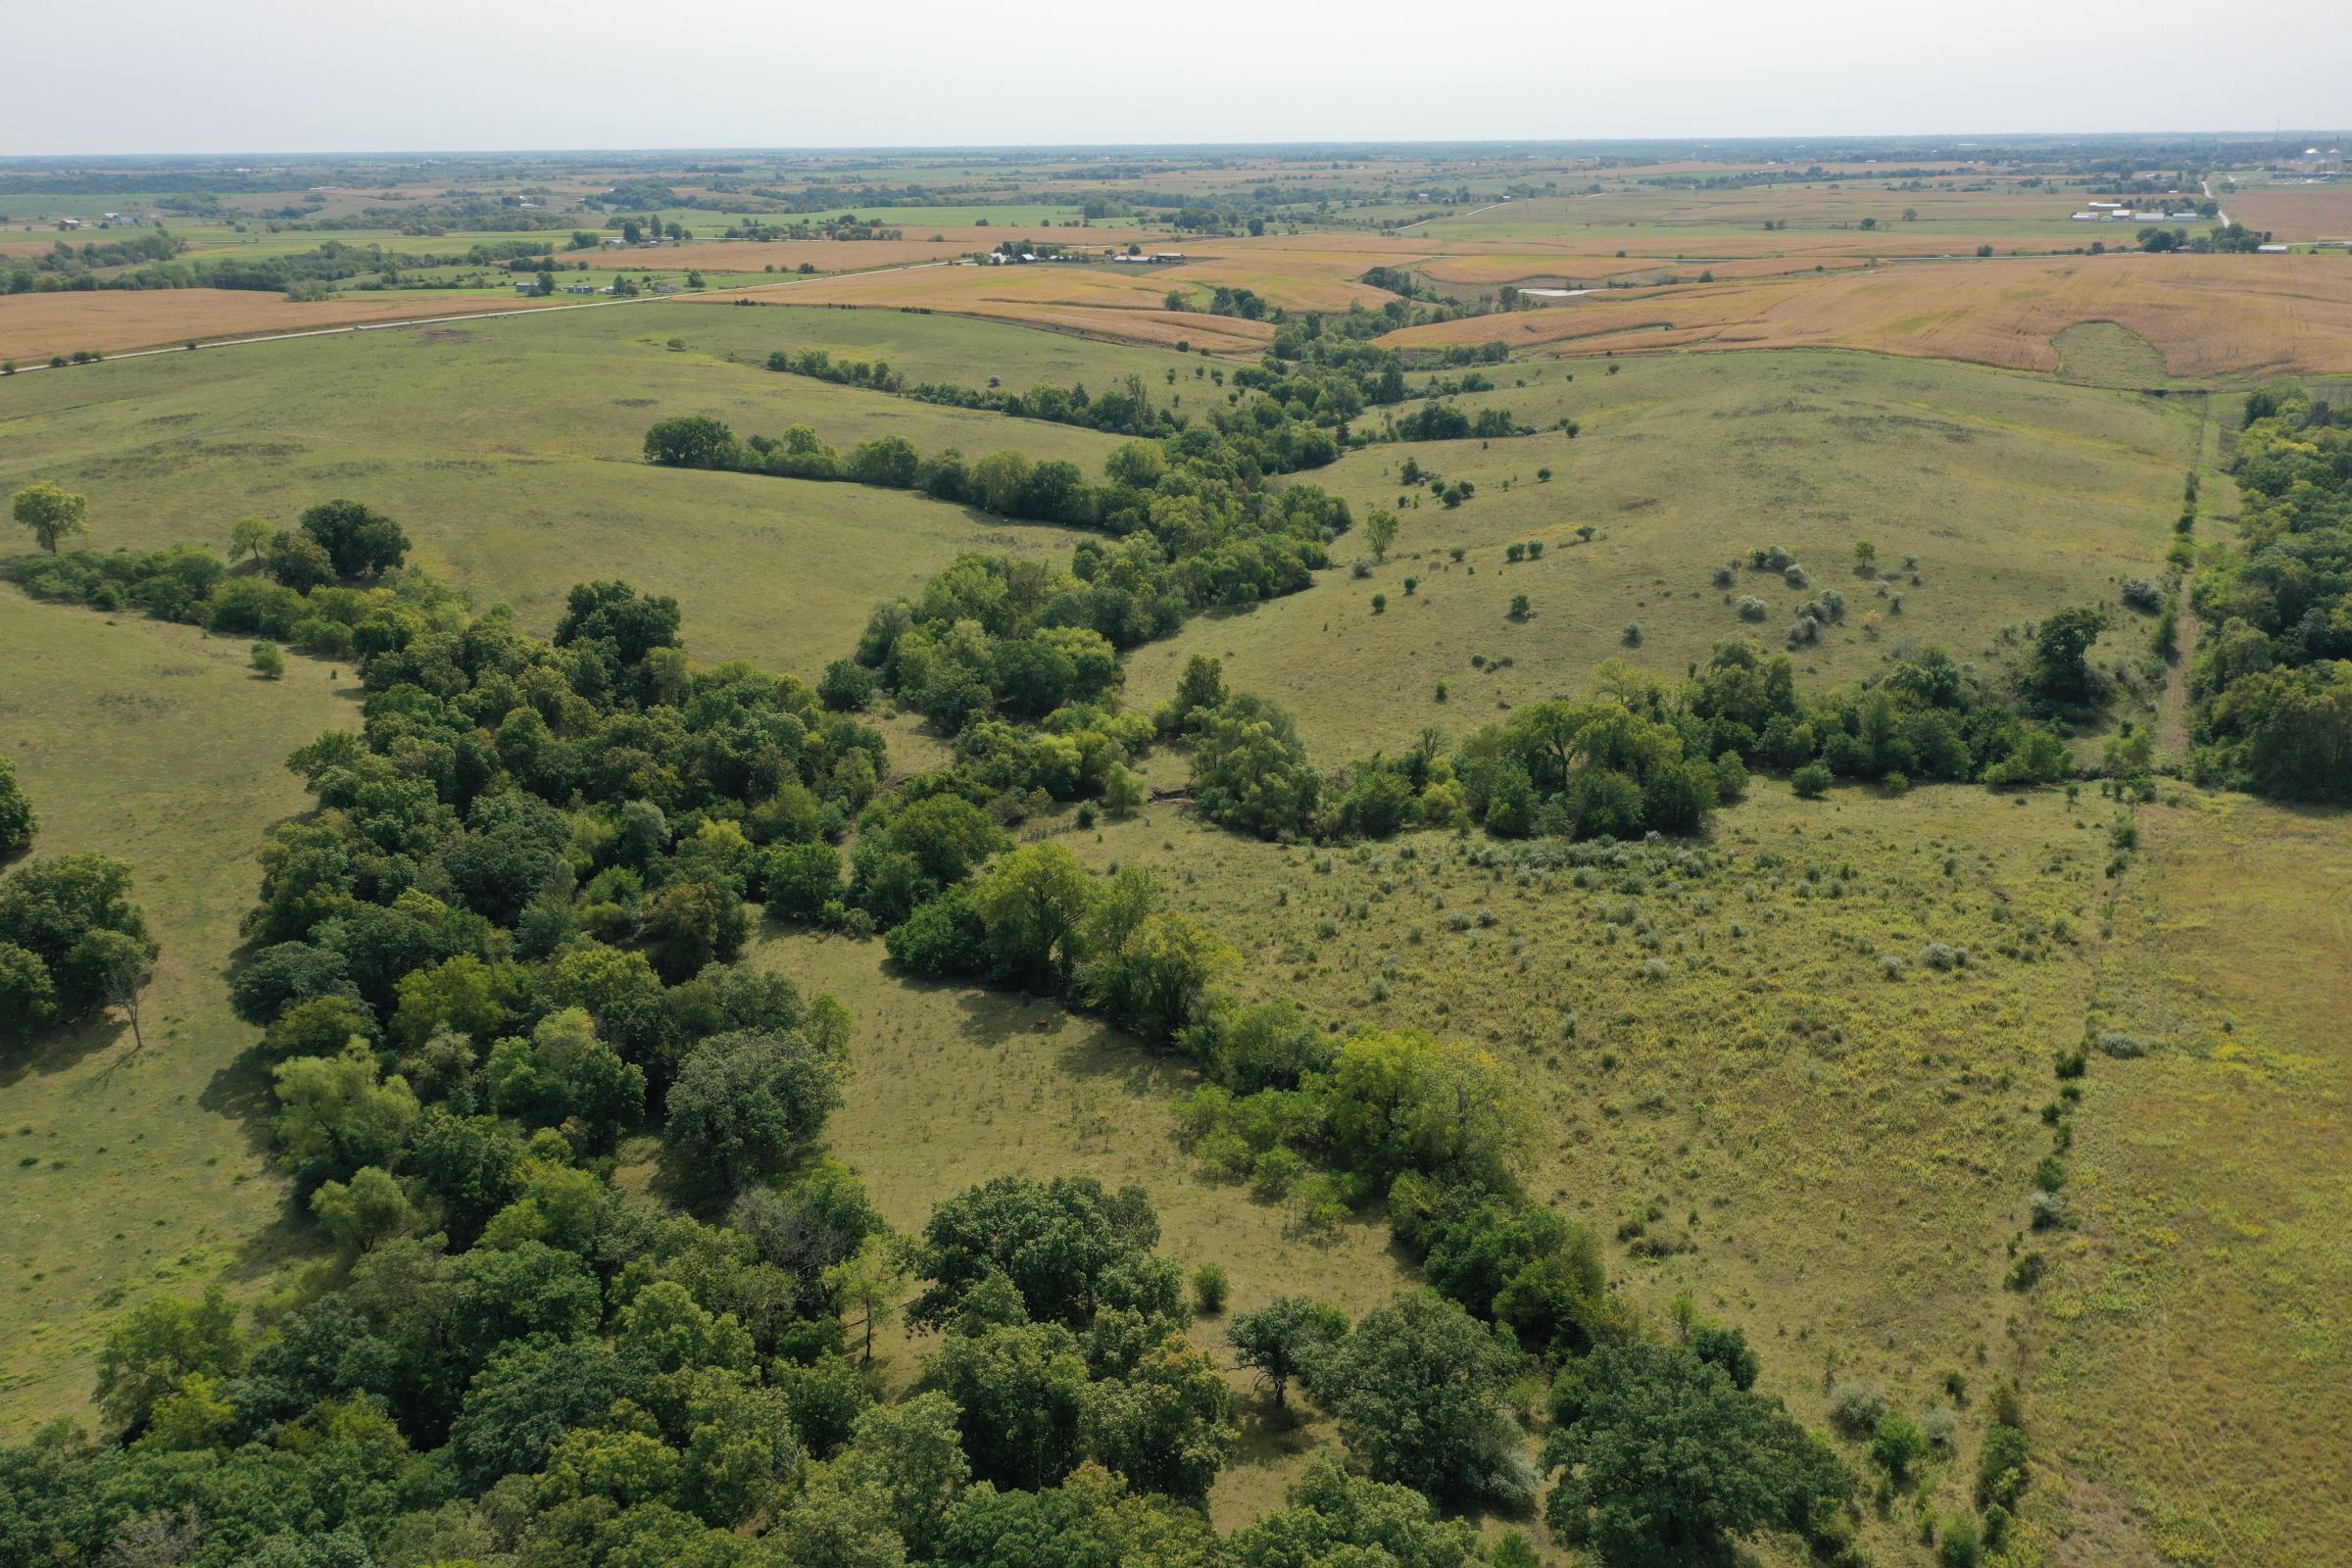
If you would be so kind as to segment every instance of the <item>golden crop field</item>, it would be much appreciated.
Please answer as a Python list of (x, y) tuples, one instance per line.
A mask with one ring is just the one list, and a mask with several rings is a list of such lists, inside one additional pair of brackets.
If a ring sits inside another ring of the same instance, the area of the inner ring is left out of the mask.
[(1179, 266), (1151, 270), (1170, 287), (1208, 285), (1250, 289), (1274, 304), (1295, 311), (1344, 311), (1358, 305), (1374, 310), (1398, 296), (1360, 281), (1362, 274), (1375, 266), (1399, 264), (1400, 258), (1361, 249), (1341, 238), (1320, 235), (1326, 245), (1308, 249), (1303, 236), (1277, 247), (1239, 241), (1211, 246), (1184, 248), (1188, 260)]
[[(1136, 269), (1137, 275), (1064, 263), (1023, 266), (940, 266), (797, 282), (789, 287), (789, 304), (899, 310), (924, 310), (1017, 322), (1128, 342), (1161, 345), (1184, 341), (1204, 349), (1256, 353), (1273, 337), (1270, 323), (1165, 309), (1171, 270)], [(745, 295), (700, 296), (696, 303), (730, 304), (764, 291), (755, 289)]]
[(276, 292), (191, 288), (169, 290), (106, 290), (24, 294), (0, 298), (0, 359), (27, 362), (87, 349), (108, 354), (214, 338), (327, 328), (525, 307), (531, 302), (513, 294), (466, 294), (433, 291), (337, 296), (318, 303), (293, 303)]
[(2280, 241), (2352, 239), (2352, 182), (2329, 185), (2279, 184), (2241, 192), (2229, 198), (2225, 206), (2231, 218), (2249, 227), (2271, 230)]
[(2082, 322), (2110, 321), (2146, 339), (2173, 376), (2197, 377), (2283, 372), (2331, 373), (2352, 369), (2352, 264), (2335, 257), (2118, 256), (1994, 260), (1919, 265), (1801, 278), (1696, 285), (1498, 317), (1477, 318), (1403, 329), (1380, 341), (1404, 348), (1500, 340), (1517, 349), (1550, 345), (1567, 354), (1642, 352), (1671, 347), (1728, 348), (1836, 346), (2040, 370), (2057, 368), (2056, 334)]

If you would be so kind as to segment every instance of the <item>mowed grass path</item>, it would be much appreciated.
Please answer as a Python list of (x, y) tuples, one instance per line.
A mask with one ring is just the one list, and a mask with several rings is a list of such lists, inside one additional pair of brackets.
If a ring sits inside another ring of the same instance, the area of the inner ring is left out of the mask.
[[(1228, 684), (1281, 701), (1324, 762), (1403, 746), (1427, 723), (1459, 735), (1525, 702), (1587, 689), (1598, 662), (1617, 657), (1672, 677), (1739, 636), (1778, 650), (1799, 605), (1825, 587), (1845, 595), (1847, 615), (1796, 658), (1807, 690), (1860, 678), (1915, 646), (1937, 642), (1964, 659), (2007, 654), (1999, 633), (2073, 603), (2114, 604), (2120, 578), (2157, 575), (2199, 429), (2195, 403), (2065, 385), (2024, 375), (1850, 353), (1765, 353), (1627, 361), (1617, 375), (1596, 365), (1497, 368), (1497, 389), (1458, 399), (1542, 427), (1572, 416), (1583, 433), (1373, 447), (1301, 478), (1344, 494), (1357, 513), (1397, 504), (1406, 458), (1477, 489), (1457, 510), (1417, 489), (1388, 563), (1355, 580), (1345, 563), (1370, 552), (1355, 535), (1333, 547), (1338, 564), (1311, 591), (1238, 613), (1210, 614), (1130, 658), (1130, 694), (1145, 704), (1166, 697), (1194, 653), (1224, 658)], [(1729, 591), (1712, 585), (1713, 567), (1774, 543), (1789, 548), (1812, 574), (1808, 589), (1745, 568)], [(1918, 555), (1922, 582), (1897, 581), (1884, 598), (1853, 572), (1852, 546), (1871, 540), (1883, 571)], [(1505, 546), (1534, 539), (1546, 545), (1541, 561), (1506, 564)], [(1769, 607), (1763, 622), (1742, 620), (1733, 601), (1751, 594)], [(1526, 619), (1511, 614), (1519, 594), (1531, 600)]]
[(2066, 1490), (2042, 1500), (2064, 1543), (2055, 1561), (2284, 1565), (2352, 1560), (2352, 1502), (2342, 1487), (2352, 1410), (2352, 816), (2186, 791), (2182, 808), (2140, 811), (2147, 875), (2125, 905), (2102, 979), (2100, 1025), (2146, 1041), (2150, 1054), (2127, 1060), (2093, 1053), (2067, 1191), (2078, 1221), (2039, 1296), (2032, 1336), (2040, 1355), (2029, 1391), (2040, 1447), (2064, 1463)]
[[(763, 370), (770, 350), (834, 341), (887, 345), (888, 334), (837, 330), (847, 314), (793, 309), (649, 310), (577, 313), (122, 362), (0, 381), (0, 494), (47, 477), (91, 496), (93, 548), (153, 547), (183, 540), (224, 548), (231, 522), (250, 512), (289, 525), (304, 508), (337, 496), (363, 501), (399, 518), (416, 545), (414, 559), (488, 603), (505, 599), (532, 630), (550, 630), (571, 584), (610, 575), (680, 599), (691, 648), (706, 661), (739, 656), (805, 674), (849, 652), (874, 602), (911, 590), (966, 550), (1064, 551), (1065, 531), (1005, 523), (906, 493), (744, 475), (658, 470), (640, 462), (644, 430), (671, 415), (714, 414), (748, 436), (807, 422), (839, 446), (898, 433), (928, 453), (956, 445), (971, 459), (1007, 448), (1075, 462), (1094, 473), (1117, 439), (1090, 430), (937, 407)], [(1040, 379), (1106, 381), (1179, 358), (1111, 349), (1002, 326), (943, 322), (906, 368), (918, 377), (1024, 387)]]
[(250, 1295), (305, 1241), (282, 1223), (286, 1191), (266, 1161), (260, 1116), (267, 1082), (239, 1058), (257, 1036), (228, 1010), (224, 973), (260, 876), (256, 857), (271, 825), (306, 807), (301, 782), (282, 765), (289, 752), (329, 727), (357, 723), (353, 685), (330, 682), (327, 667), (297, 658), (282, 682), (257, 680), (246, 666), (247, 645), (139, 618), (42, 605), (0, 590), (0, 751), (15, 760), (42, 821), (33, 856), (100, 852), (132, 862), (138, 901), (164, 950), (143, 1012), (144, 1051), (122, 1025), (103, 1021), (22, 1048), (0, 1048), (5, 1161), (0, 1170), (0, 1438), (20, 1438), (45, 1418), (83, 1413), (92, 1389), (92, 1353), (115, 1315), (160, 1290), (191, 1294), (218, 1278)]

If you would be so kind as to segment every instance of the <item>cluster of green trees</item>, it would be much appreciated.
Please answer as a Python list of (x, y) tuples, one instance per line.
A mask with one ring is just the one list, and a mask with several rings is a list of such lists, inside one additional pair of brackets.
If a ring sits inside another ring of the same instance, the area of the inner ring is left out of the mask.
[(1238, 831), (1286, 842), (1379, 838), (1412, 825), (1480, 826), (1502, 838), (1616, 839), (1696, 832), (1714, 806), (1740, 797), (1754, 768), (1791, 774), (1802, 793), (1817, 794), (1835, 778), (2028, 785), (2054, 782), (2074, 771), (2074, 756), (2058, 732), (2033, 715), (2040, 703), (2066, 707), (2096, 680), (2083, 656), (2102, 619), (2082, 609), (2049, 617), (2015, 691), (2000, 691), (1934, 646), (1860, 685), (1803, 698), (1787, 655), (1766, 657), (1747, 642), (1726, 643), (1689, 681), (1665, 682), (1614, 660), (1603, 664), (1593, 700), (1537, 702), (1448, 747), (1430, 729), (1395, 755), (1375, 754), (1329, 775), (1312, 761), (1288, 712), (1257, 696), (1227, 692), (1218, 661), (1197, 656), (1156, 719), (1161, 732), (1186, 738), (1191, 750), (1193, 803), (1206, 816)]
[[(130, 899), (132, 868), (122, 860), (86, 854), (26, 862), (0, 878), (0, 1041), (13, 1043), (44, 1028), (78, 1022), (105, 1006), (119, 1006), (137, 1031), (139, 1000), (161, 949), (150, 935), (142, 910)], [(10, 760), (0, 756), (0, 863), (15, 859), (30, 848), (38, 829), (38, 815)]]
[(2181, 252), (2204, 253), (2251, 253), (2272, 242), (2272, 232), (2253, 230), (2233, 221), (2226, 226), (2215, 226), (2202, 235), (2192, 236), (2185, 227), (2143, 226), (2136, 232), (2135, 241), (2138, 250), (2159, 253)]
[(172, 261), (186, 246), (160, 226), (74, 244), (60, 238), (48, 252), (32, 256), (0, 257), (0, 293), (12, 294), (68, 289), (89, 289), (102, 286), (97, 274), (103, 270)]
[(1454, 406), (1432, 398), (1407, 416), (1392, 420), (1386, 438), (1404, 441), (1449, 440), (1471, 438), (1496, 438), (1535, 433), (1534, 427), (1517, 422), (1506, 409), (1485, 408), (1473, 417)]
[(38, 829), (38, 816), (21, 783), (14, 762), (0, 755), (0, 860), (12, 859), (28, 849)]
[(469, 232), (547, 231), (571, 227), (577, 214), (550, 205), (524, 209), (513, 198), (461, 194), (422, 204), (373, 206), (363, 209), (356, 215), (269, 223), (270, 231), (385, 229), (406, 235), (430, 236)]
[(2352, 417), (2296, 388), (2249, 394), (2234, 467), (2242, 500), (2239, 549), (2210, 551), (2191, 587), (2191, 603), (2207, 627), (2191, 668), (2196, 777), (2292, 800), (2352, 801)]
[[(1246, 1361), (1330, 1409), (1368, 1480), (1318, 1465), (1282, 1511), (1220, 1541), (1198, 1505), (1236, 1445), (1230, 1385), (1186, 1335), (1188, 1303), (1142, 1198), (1081, 1182), (994, 1181), (941, 1206), (920, 1239), (894, 1247), (851, 1175), (809, 1152), (838, 1093), (850, 1023), (837, 1004), (737, 962), (749, 895), (822, 891), (842, 819), (873, 795), (881, 743), (793, 679), (686, 663), (674, 604), (602, 583), (577, 588), (551, 642), (521, 637), (502, 612), (367, 657), (367, 723), (295, 754), (320, 809), (273, 835), (233, 998), (272, 1064), (279, 1155), (341, 1254), (249, 1333), (223, 1296), (149, 1301), (120, 1322), (100, 1358), (106, 1442), (56, 1427), (0, 1455), (0, 1547), (12, 1559), (97, 1563), (139, 1550), (211, 1566), (458, 1559), (534, 1563), (1155, 1563), (1268, 1568), (1411, 1550), (1411, 1562), (1467, 1564), (1473, 1538), (1418, 1496), (1532, 1502), (1541, 1486), (1507, 1403), (1523, 1374), (1558, 1366), (1562, 1526), (1645, 1551), (1787, 1527), (1834, 1544), (1848, 1478), (1768, 1401), (1663, 1349), (1671, 1374), (1716, 1402), (1724, 1441), (1690, 1457), (1737, 1504), (1696, 1496), (1687, 1477), (1594, 1481), (1669, 1385), (1650, 1363), (1602, 1358), (1641, 1338), (1604, 1300), (1590, 1240), (1517, 1194), (1508, 1161), (1526, 1122), (1491, 1057), (1420, 1036), (1323, 1037), (1291, 1009), (1231, 1010), (1213, 985), (1239, 959), (1200, 923), (1164, 909), (1142, 873), (1095, 879), (1056, 844), (1014, 849), (968, 796), (977, 757), (859, 823), (860, 877), (899, 856), (942, 887), (894, 931), (893, 951), (965, 952), (976, 973), (1077, 994), (1137, 1033), (1196, 1054), (1214, 1074), (1235, 1125), (1296, 1105), (1284, 1149), (1332, 1165), (1330, 1203), (1388, 1199), (1442, 1294), (1412, 1293), (1359, 1321), (1291, 1298), (1235, 1325)], [(886, 1317), (904, 1265), (925, 1283), (908, 1319), (944, 1336), (921, 1394), (880, 1406), (851, 1358), (847, 1320)], [(617, 1139), (658, 1123), (675, 1213), (621, 1195), (607, 1178)]]
[[(1305, 1362), (1370, 1475), (1318, 1459), (1280, 1507), (1230, 1537), (1217, 1536), (1200, 1501), (1237, 1445), (1231, 1385), (1186, 1333), (1191, 1314), (1143, 1196), (1079, 1180), (989, 1182), (940, 1205), (920, 1236), (887, 1249), (855, 1181), (836, 1165), (745, 1193), (723, 1224), (652, 1214), (535, 1141), (520, 1196), (468, 1247), (434, 1232), (368, 1239), (336, 1278), (253, 1333), (223, 1295), (152, 1300), (122, 1320), (101, 1354), (101, 1399), (121, 1437), (95, 1444), (62, 1423), (0, 1454), (0, 1545), (13, 1561), (336, 1568), (384, 1561), (716, 1568), (1314, 1568), (1360, 1563), (1460, 1568), (1485, 1560), (1476, 1532), (1387, 1473), (1448, 1474), (1510, 1435), (1498, 1381), (1516, 1362), (1454, 1307), (1408, 1295), (1360, 1321), (1289, 1299), (1235, 1325), (1256, 1364)], [(924, 1285), (907, 1316), (942, 1339), (921, 1391), (882, 1404), (849, 1356), (826, 1295), (873, 1303), (895, 1297), (898, 1264), (903, 1255)], [(1625, 1380), (1608, 1365), (1588, 1382), (1577, 1429), (1603, 1440)], [(1708, 1547), (1754, 1523), (1720, 1507), (1690, 1538)], [(1703, 1435), (1690, 1458), (1721, 1457), (1740, 1472), (1724, 1484), (1744, 1494), (1749, 1464)], [(846, 1261), (810, 1276), (812, 1264), (847, 1246)]]
[(232, 527), (230, 560), (187, 544), (151, 552), (54, 552), (57, 542), (86, 529), (86, 503), (78, 496), (44, 483), (19, 493), (17, 513), (51, 554), (13, 561), (0, 572), (34, 597), (80, 604), (108, 612), (136, 609), (164, 620), (203, 626), (221, 635), (267, 638), (323, 658), (348, 659), (399, 647), (428, 628), (463, 624), (462, 598), (416, 573), (400, 571), (409, 542), (396, 522), (357, 503), (336, 500), (307, 510), (294, 529), (273, 529), (262, 517), (243, 518)]
[[(1490, 379), (1476, 372), (1448, 381), (1432, 380), (1420, 390), (1425, 401), (1408, 416), (1387, 418), (1377, 430), (1350, 428), (1370, 409), (1399, 405), (1410, 397), (1400, 352), (1320, 330), (1323, 318), (1314, 317), (1315, 331), (1287, 331), (1259, 364), (1233, 368), (1223, 410), (1209, 403), (1204, 421), (1221, 436), (1248, 445), (1263, 473), (1321, 466), (1338, 448), (1278, 434), (1286, 423), (1329, 431), (1337, 445), (1359, 447), (1377, 441), (1488, 438), (1533, 433), (1504, 411), (1489, 409), (1472, 416), (1439, 398), (1493, 388)], [(1141, 437), (1173, 438), (1197, 422), (1173, 404), (1156, 406), (1141, 376), (1130, 375), (1106, 393), (1043, 384), (1020, 393), (927, 382), (910, 384), (886, 363), (837, 360), (823, 349), (772, 352), (767, 368), (954, 407), (982, 410)], [(1225, 389), (1229, 372), (1201, 366), (1195, 375)]]
[[(138, 1002), (161, 949), (150, 935), (141, 909), (130, 899), (132, 867), (119, 859), (88, 854), (26, 861), (0, 879), (0, 1040), (14, 1041), (54, 1025), (77, 1023), (109, 1005), (120, 1007), (136, 1030)], [(9, 764), (0, 759), (0, 857), (18, 854), (29, 842), (36, 821)]]
[(707, 468), (917, 490), (936, 499), (1036, 521), (1131, 533), (1150, 523), (1152, 492), (1171, 468), (1193, 480), (1254, 489), (1263, 476), (1324, 466), (1339, 455), (1331, 433), (1290, 417), (1279, 408), (1260, 398), (1230, 419), (1220, 416), (1216, 427), (1193, 426), (1163, 443), (1136, 441), (1108, 459), (1107, 485), (1091, 485), (1078, 466), (1058, 459), (1040, 463), (1010, 449), (971, 462), (954, 447), (927, 458), (902, 437), (883, 437), (861, 444), (845, 458), (808, 425), (792, 425), (781, 438), (760, 435), (739, 439), (724, 422), (709, 416), (685, 416), (660, 421), (648, 431), (644, 449), (647, 462), (669, 466)]
[[(1650, 698), (1695, 738), (1702, 755), (1793, 774), (1803, 788), (1810, 768), (1824, 787), (1832, 776), (1897, 781), (1933, 780), (2009, 785), (2051, 782), (2073, 771), (2073, 756), (2056, 731), (2027, 715), (2017, 693), (2005, 693), (1934, 645), (1855, 687), (1836, 689), (1808, 702), (1795, 691), (1792, 662), (1785, 654), (1766, 658), (1748, 643), (1726, 643), (1678, 696), (1653, 687)], [(2022, 685), (2027, 693), (2047, 689), (2054, 697), (2079, 691), (2092, 677), (2083, 657), (2097, 621), (2096, 612), (2064, 612), (2042, 624), (2047, 646), (2038, 645)]]

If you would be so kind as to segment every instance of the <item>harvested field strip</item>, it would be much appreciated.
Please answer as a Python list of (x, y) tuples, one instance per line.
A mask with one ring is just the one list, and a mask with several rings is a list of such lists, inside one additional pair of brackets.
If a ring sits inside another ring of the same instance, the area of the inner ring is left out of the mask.
[(1611, 336), (1660, 319), (1712, 347), (1841, 346), (2038, 370), (2057, 368), (2054, 336), (2083, 321), (2108, 320), (2149, 341), (2172, 375), (2191, 378), (2286, 370), (2322, 373), (2352, 369), (2352, 269), (2333, 258), (2211, 256), (2076, 258), (1931, 266), (1806, 279), (1693, 286), (1618, 301), (1589, 300), (1561, 308), (1406, 328), (1380, 341), (1402, 348), (1501, 340), (1517, 348), (1575, 342), (1574, 353), (1614, 346)]
[(522, 308), (530, 303), (515, 294), (464, 294), (435, 291), (338, 297), (315, 304), (292, 303), (278, 293), (245, 290), (182, 289), (167, 290), (74, 291), (18, 295), (0, 299), (0, 360), (32, 361), (82, 350), (115, 353), (205, 339), (269, 332), (295, 332), (420, 318)]
[[(1161, 345), (1182, 341), (1221, 350), (1254, 352), (1272, 338), (1274, 328), (1267, 322), (1165, 310), (1166, 274), (1131, 279), (1092, 268), (1039, 266), (1014, 268), (935, 268), (802, 282), (789, 291), (793, 305), (931, 311), (1012, 321), (1128, 342)], [(697, 303), (732, 304), (738, 296), (698, 297)]]
[(2228, 198), (2226, 206), (2231, 218), (2249, 227), (2272, 230), (2281, 241), (2352, 238), (2352, 183), (2329, 186), (2282, 186), (2243, 191)]
[(1744, 256), (1732, 258), (1641, 256), (1623, 259), (1551, 253), (1497, 254), (1469, 252), (1441, 255), (1415, 267), (1416, 271), (1438, 283), (1484, 284), (1517, 283), (1553, 277), (1605, 278), (1664, 270), (1692, 276), (1709, 270), (1719, 278), (1764, 277), (1797, 273), (1812, 274), (1817, 266), (1838, 270), (1868, 266), (1867, 259), (1854, 256)]

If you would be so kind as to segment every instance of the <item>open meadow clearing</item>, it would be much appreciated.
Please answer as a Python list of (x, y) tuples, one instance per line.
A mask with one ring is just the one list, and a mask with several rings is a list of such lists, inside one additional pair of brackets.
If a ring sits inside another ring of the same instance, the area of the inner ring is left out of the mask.
[(93, 1354), (115, 1317), (149, 1297), (226, 1279), (241, 1298), (256, 1296), (315, 1247), (286, 1219), (286, 1185), (268, 1159), (266, 1076), (243, 1055), (259, 1034), (231, 1014), (224, 986), (268, 830), (307, 802), (283, 758), (323, 730), (357, 723), (352, 673), (298, 660), (282, 682), (255, 678), (243, 640), (208, 638), (194, 629), (34, 603), (12, 591), (0, 596), (0, 657), (12, 674), (0, 696), (0, 751), (14, 760), (43, 818), (35, 856), (100, 853), (128, 860), (162, 954), (142, 1014), (143, 1050), (122, 1025), (107, 1019), (31, 1045), (0, 1045), (0, 1096), (7, 1107), (1, 1204), (11, 1216), (0, 1251), (0, 1428), (15, 1433), (89, 1408)]
[[(1773, 784), (1721, 817), (1704, 845), (1644, 850), (1617, 865), (1422, 833), (1344, 854), (1245, 843), (1161, 805), (1079, 847), (1095, 864), (1146, 865), (1257, 959), (1238, 984), (1251, 998), (1298, 997), (1318, 1022), (1414, 1028), (1482, 1043), (1534, 1097), (1541, 1124), (1531, 1179), (1543, 1200), (1612, 1240), (1609, 1270), (1644, 1312), (1660, 1314), (1683, 1289), (1763, 1348), (1770, 1390), (1819, 1421), (1833, 1383), (1866, 1381), (1908, 1410), (1941, 1399), (1948, 1370), (1985, 1387), (2031, 1362), (2024, 1303), (2001, 1286), (2046, 1131), (2037, 1116), (2052, 1053), (2077, 1041), (2101, 964), (2103, 818), (2050, 795), (2028, 804), (1973, 788), (1922, 790), (1902, 800), (1839, 794), (1808, 804)], [(1964, 1499), (1974, 1432), (1922, 1489), (1948, 1506)], [(1917, 956), (1936, 942), (1968, 948), (1967, 968), (1939, 973)]]

